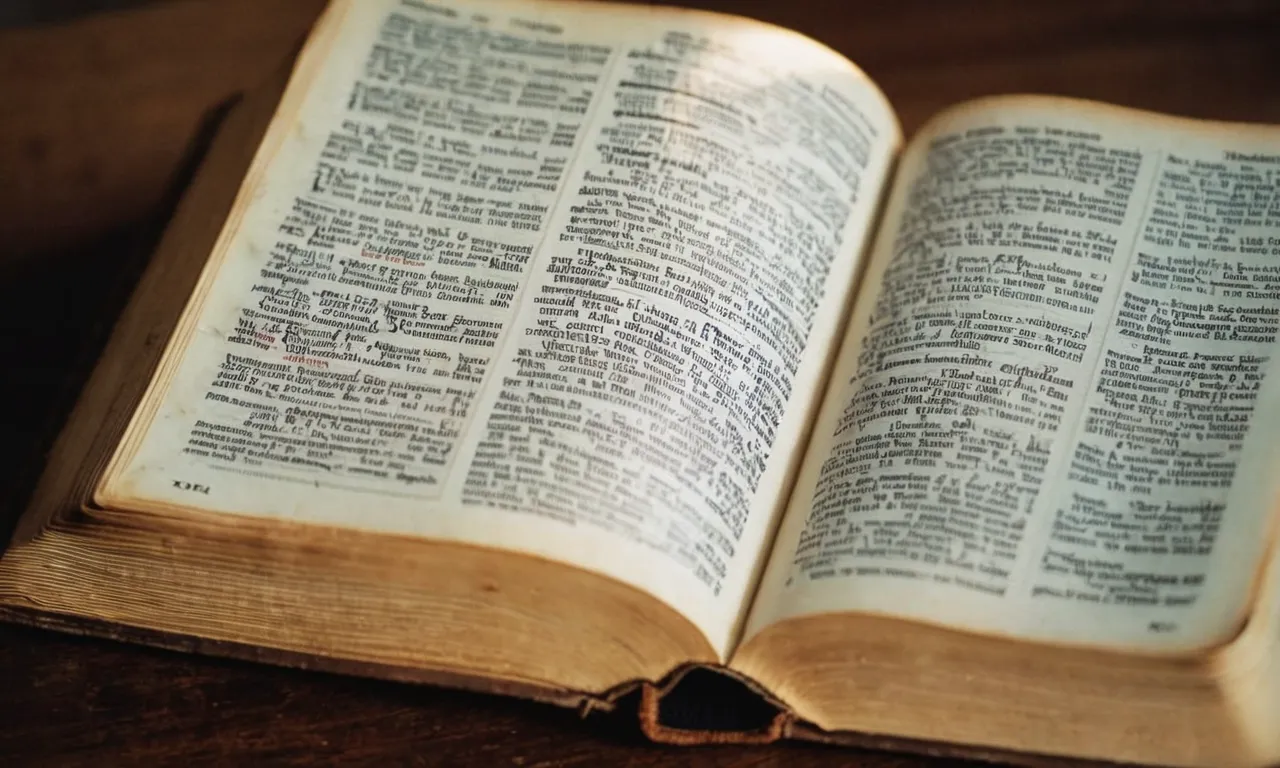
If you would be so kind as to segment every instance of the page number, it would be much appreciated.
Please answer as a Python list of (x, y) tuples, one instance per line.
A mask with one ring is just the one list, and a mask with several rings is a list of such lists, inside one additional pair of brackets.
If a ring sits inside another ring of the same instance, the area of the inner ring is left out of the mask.
[(183, 491), (200, 493), (208, 495), (210, 491), (210, 487), (206, 485), (193, 483), (181, 480), (172, 480), (172, 487), (176, 488)]

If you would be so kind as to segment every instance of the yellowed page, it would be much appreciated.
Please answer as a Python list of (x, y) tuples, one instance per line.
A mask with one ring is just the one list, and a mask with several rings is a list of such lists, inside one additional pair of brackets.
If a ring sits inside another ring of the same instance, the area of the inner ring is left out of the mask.
[(593, 569), (646, 589), (694, 620), (718, 650), (734, 635), (812, 412), (899, 134), (888, 104), (865, 76), (837, 55), (791, 32), (724, 16), (608, 4), (381, 1), (336, 3), (301, 66), (317, 69), (286, 98), (302, 102), (295, 116), (275, 127), (193, 305), (97, 499), (108, 506), (157, 512), (194, 508), (469, 542), (532, 553)]
[(1271, 531), (1280, 391), (1275, 355), (1280, 313), (1280, 130), (1190, 121), (1066, 99), (1011, 97), (965, 104), (934, 119), (906, 151), (875, 253), (748, 631), (793, 616), (835, 611), (874, 612), (973, 630), (1049, 641), (1171, 651), (1199, 648), (1229, 639), (1241, 626)]

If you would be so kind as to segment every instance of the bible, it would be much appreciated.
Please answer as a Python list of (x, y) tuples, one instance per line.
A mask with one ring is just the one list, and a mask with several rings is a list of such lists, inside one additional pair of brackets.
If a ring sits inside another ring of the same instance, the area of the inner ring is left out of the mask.
[(852, 62), (799, 34), (729, 15), (651, 7), (548, 0), (334, 0), (279, 83), (248, 95), (225, 120), (53, 446), (0, 562), (0, 616), (15, 621), (200, 652), (524, 696), (590, 711), (636, 706), (647, 735), (680, 744), (800, 738), (1030, 763), (1072, 759), (1186, 766), (1265, 765), (1280, 761), (1280, 568), (1275, 538), (1280, 387), (1280, 128), (1185, 119), (1058, 97), (1015, 95), (956, 104), (905, 141), (890, 103)]

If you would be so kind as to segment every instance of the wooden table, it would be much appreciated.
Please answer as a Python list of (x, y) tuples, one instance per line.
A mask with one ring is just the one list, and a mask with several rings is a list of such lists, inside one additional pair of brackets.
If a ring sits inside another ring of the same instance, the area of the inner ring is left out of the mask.
[[(119, 13), (75, 16), (76, 9), (113, 5), (110, 0), (61, 0), (43, 7), (73, 14), (69, 22), (0, 31), (0, 319), (0, 353), (8, 363), (0, 461), (15, 462), (48, 414), (68, 365), (68, 352), (100, 312), (99, 286), (133, 242), (135, 230), (153, 213), (201, 117), (212, 105), (266, 77), (301, 37), (322, 4), (317, 0), (241, 0), (138, 3)], [(0, 765), (55, 765), (327, 763), (544, 766), (775, 765), (941, 766), (943, 762), (800, 745), (682, 750), (646, 745), (623, 723), (582, 723), (570, 712), (512, 700), (195, 657), (0, 625)], [(909, 132), (940, 107), (965, 98), (1001, 92), (1044, 92), (1092, 98), (1200, 117), (1280, 122), (1280, 4), (1264, 0), (1151, 3), (897, 0), (863, 8), (851, 0), (704, 0), (687, 3), (760, 17), (814, 36), (855, 59), (888, 93)]]

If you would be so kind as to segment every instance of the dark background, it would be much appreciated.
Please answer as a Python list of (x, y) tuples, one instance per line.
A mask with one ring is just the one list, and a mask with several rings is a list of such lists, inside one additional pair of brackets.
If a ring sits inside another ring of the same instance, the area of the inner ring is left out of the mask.
[[(0, 0), (0, 360), (4, 360), (0, 488), (10, 502), (39, 435), (73, 391), (72, 372), (85, 361), (85, 344), (106, 330), (119, 286), (165, 213), (166, 197), (205, 114), (230, 95), (263, 81), (297, 44), (323, 4), (317, 0)], [(645, 745), (626, 722), (580, 722), (574, 713), (514, 700), (203, 658), (0, 625), (0, 765), (54, 765), (327, 763), (544, 766), (756, 765), (918, 767), (962, 764), (803, 745), (678, 749)], [(803, 31), (851, 57), (879, 83), (897, 108), (908, 135), (936, 110), (963, 99), (992, 93), (1037, 92), (1092, 98), (1197, 117), (1280, 123), (1280, 2), (1241, 0), (1206, 2), (1028, 2), (1024, 0), (852, 2), (848, 0), (688, 0), (682, 4), (750, 15)]]

